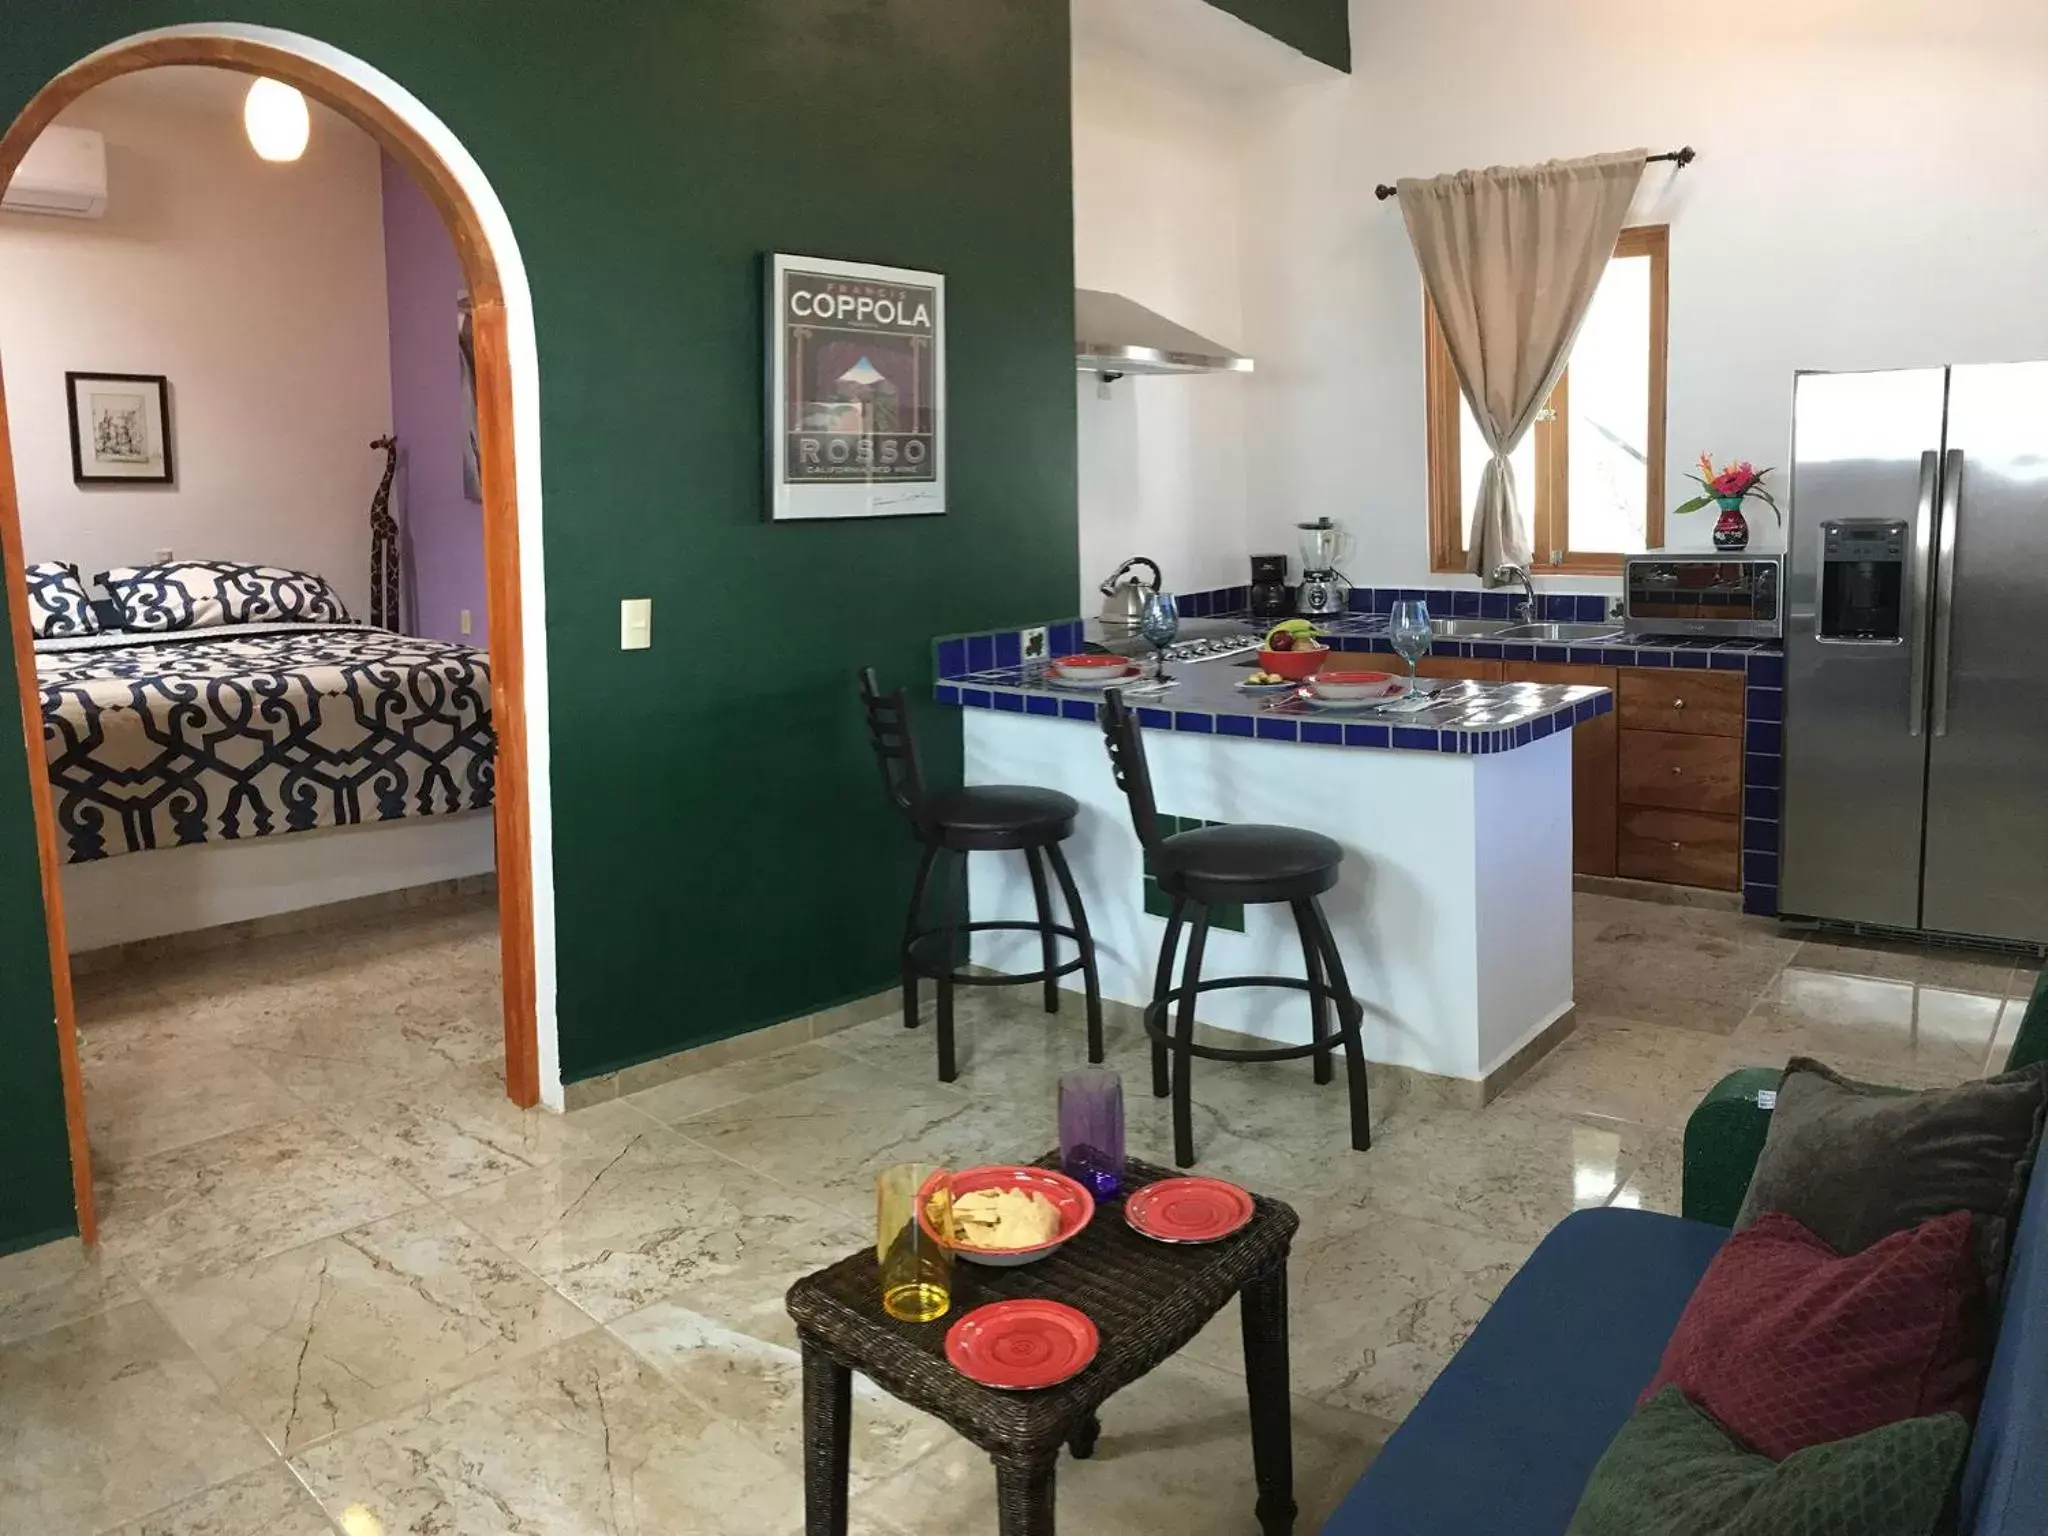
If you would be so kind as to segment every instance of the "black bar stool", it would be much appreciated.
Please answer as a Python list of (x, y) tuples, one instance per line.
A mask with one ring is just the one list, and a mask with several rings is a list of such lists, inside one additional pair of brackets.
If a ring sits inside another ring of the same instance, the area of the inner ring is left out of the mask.
[[(1338, 843), (1317, 833), (1275, 825), (1225, 825), (1162, 837), (1140, 728), (1118, 689), (1107, 692), (1099, 714), (1116, 782), (1128, 799), (1135, 830), (1145, 852), (1145, 868), (1172, 902), (1144, 1024), (1152, 1040), (1153, 1093), (1162, 1098), (1169, 1092), (1168, 1054), (1176, 1059), (1171, 1078), (1176, 1165), (1190, 1167), (1194, 1159), (1190, 1081), (1192, 1060), (1281, 1061), (1313, 1056), (1317, 1084), (1331, 1081), (1334, 1049), (1340, 1041), (1345, 1054), (1350, 1103), (1352, 1148), (1370, 1149), (1369, 1094), (1362, 1043), (1363, 1007), (1352, 994), (1333, 935), (1317, 897), (1335, 887), (1344, 852)], [(1253, 976), (1201, 980), (1201, 968), (1213, 905), (1289, 904), (1302, 942), (1307, 978)], [(1240, 987), (1282, 988), (1306, 992), (1311, 1000), (1312, 1041), (1301, 1045), (1240, 1049), (1197, 1044), (1193, 1038), (1196, 997), (1201, 993)], [(1195, 916), (1181, 986), (1170, 986), (1180, 935), (1192, 906)], [(1329, 1026), (1328, 1006), (1334, 1001), (1340, 1022), (1333, 1036)], [(1177, 1004), (1177, 1018), (1169, 1035), (1164, 1015)]]
[[(1095, 950), (1081, 898), (1059, 844), (1073, 833), (1080, 804), (1065, 793), (1027, 786), (973, 786), (930, 794), (924, 789), (905, 694), (901, 689), (882, 696), (871, 667), (860, 672), (860, 692), (888, 798), (904, 813), (923, 852), (916, 875), (900, 955), (904, 1026), (918, 1027), (918, 977), (936, 979), (938, 1076), (945, 1083), (956, 1080), (953, 987), (1043, 983), (1045, 1012), (1059, 1012), (1058, 977), (1080, 970), (1085, 984), (1089, 1062), (1104, 1061), (1102, 1014)], [(920, 927), (930, 879), (942, 853), (986, 851), (1022, 851), (1036, 902), (1037, 921), (957, 922), (949, 860), (942, 881), (943, 921), (937, 929)], [(1043, 967), (1030, 973), (979, 975), (954, 969), (960, 932), (1021, 931), (1040, 934)], [(1065, 926), (1052, 921), (1045, 867), (1049, 863), (1058, 882), (1071, 921)], [(1077, 958), (1060, 964), (1058, 939), (1072, 939), (1078, 950)]]

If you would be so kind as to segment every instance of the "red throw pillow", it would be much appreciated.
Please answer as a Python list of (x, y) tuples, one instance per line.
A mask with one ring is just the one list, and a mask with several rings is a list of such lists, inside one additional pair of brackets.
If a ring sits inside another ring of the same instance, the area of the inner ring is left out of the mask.
[(1644, 1404), (1667, 1385), (1675, 1385), (1732, 1433), (1772, 1459), (1910, 1418), (1954, 1411), (1974, 1420), (1985, 1364), (1982, 1278), (1971, 1243), (1971, 1212), (1959, 1210), (1889, 1236), (1853, 1255), (1841, 1256), (1789, 1215), (1771, 1212), (1728, 1240), (1704, 1274), (1667, 1345), (1658, 1372), (1638, 1401)]

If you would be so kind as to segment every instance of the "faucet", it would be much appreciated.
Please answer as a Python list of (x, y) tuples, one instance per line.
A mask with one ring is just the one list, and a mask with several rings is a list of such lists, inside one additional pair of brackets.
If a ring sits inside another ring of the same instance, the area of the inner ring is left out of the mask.
[(1492, 580), (1496, 585), (1505, 585), (1519, 580), (1526, 596), (1516, 606), (1513, 615), (1517, 623), (1525, 624), (1533, 621), (1536, 616), (1536, 597), (1530, 572), (1524, 567), (1513, 564), (1502, 564), (1494, 570)]

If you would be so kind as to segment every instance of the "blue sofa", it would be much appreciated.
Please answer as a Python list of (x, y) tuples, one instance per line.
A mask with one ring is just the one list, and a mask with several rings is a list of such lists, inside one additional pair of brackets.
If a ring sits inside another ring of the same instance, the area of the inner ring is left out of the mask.
[[(1568, 1216), (1545, 1238), (1323, 1529), (1327, 1536), (1547, 1536), (1565, 1531), (1595, 1464), (1634, 1406), (1699, 1278), (1729, 1233), (1728, 1226), (1644, 1211), (1600, 1209)], [(2033, 1178), (2014, 1241), (1996, 1348), (1964, 1475), (1958, 1536), (2044, 1536), (2048, 1531), (2048, 1172)], [(1688, 1130), (1688, 1208), (1691, 1212), (1695, 1146)]]

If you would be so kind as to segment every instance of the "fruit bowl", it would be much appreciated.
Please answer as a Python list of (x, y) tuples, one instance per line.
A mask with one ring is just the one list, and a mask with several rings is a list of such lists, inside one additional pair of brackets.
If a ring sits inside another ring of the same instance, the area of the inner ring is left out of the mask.
[(1315, 676), (1308, 685), (1310, 693), (1319, 698), (1342, 702), (1371, 700), (1389, 696), (1400, 690), (1401, 680), (1391, 674), (1379, 671), (1326, 669)]
[[(1043, 1195), (1059, 1211), (1060, 1225), (1057, 1235), (1046, 1243), (1020, 1248), (990, 1249), (955, 1243), (949, 1245), (959, 1259), (991, 1267), (1015, 1267), (1036, 1261), (1056, 1251), (1088, 1225), (1095, 1212), (1095, 1200), (1083, 1184), (1057, 1171), (1017, 1165), (985, 1165), (955, 1172), (951, 1177), (955, 1197), (987, 1189), (1022, 1189)], [(928, 1195), (942, 1174), (935, 1174), (920, 1188), (917, 1207), (919, 1224), (934, 1237), (941, 1237), (932, 1227), (927, 1212)]]
[(1304, 681), (1316, 674), (1332, 653), (1327, 647), (1318, 645), (1313, 647), (1297, 647), (1287, 651), (1262, 650), (1259, 654), (1259, 666), (1263, 670), (1296, 682)]

